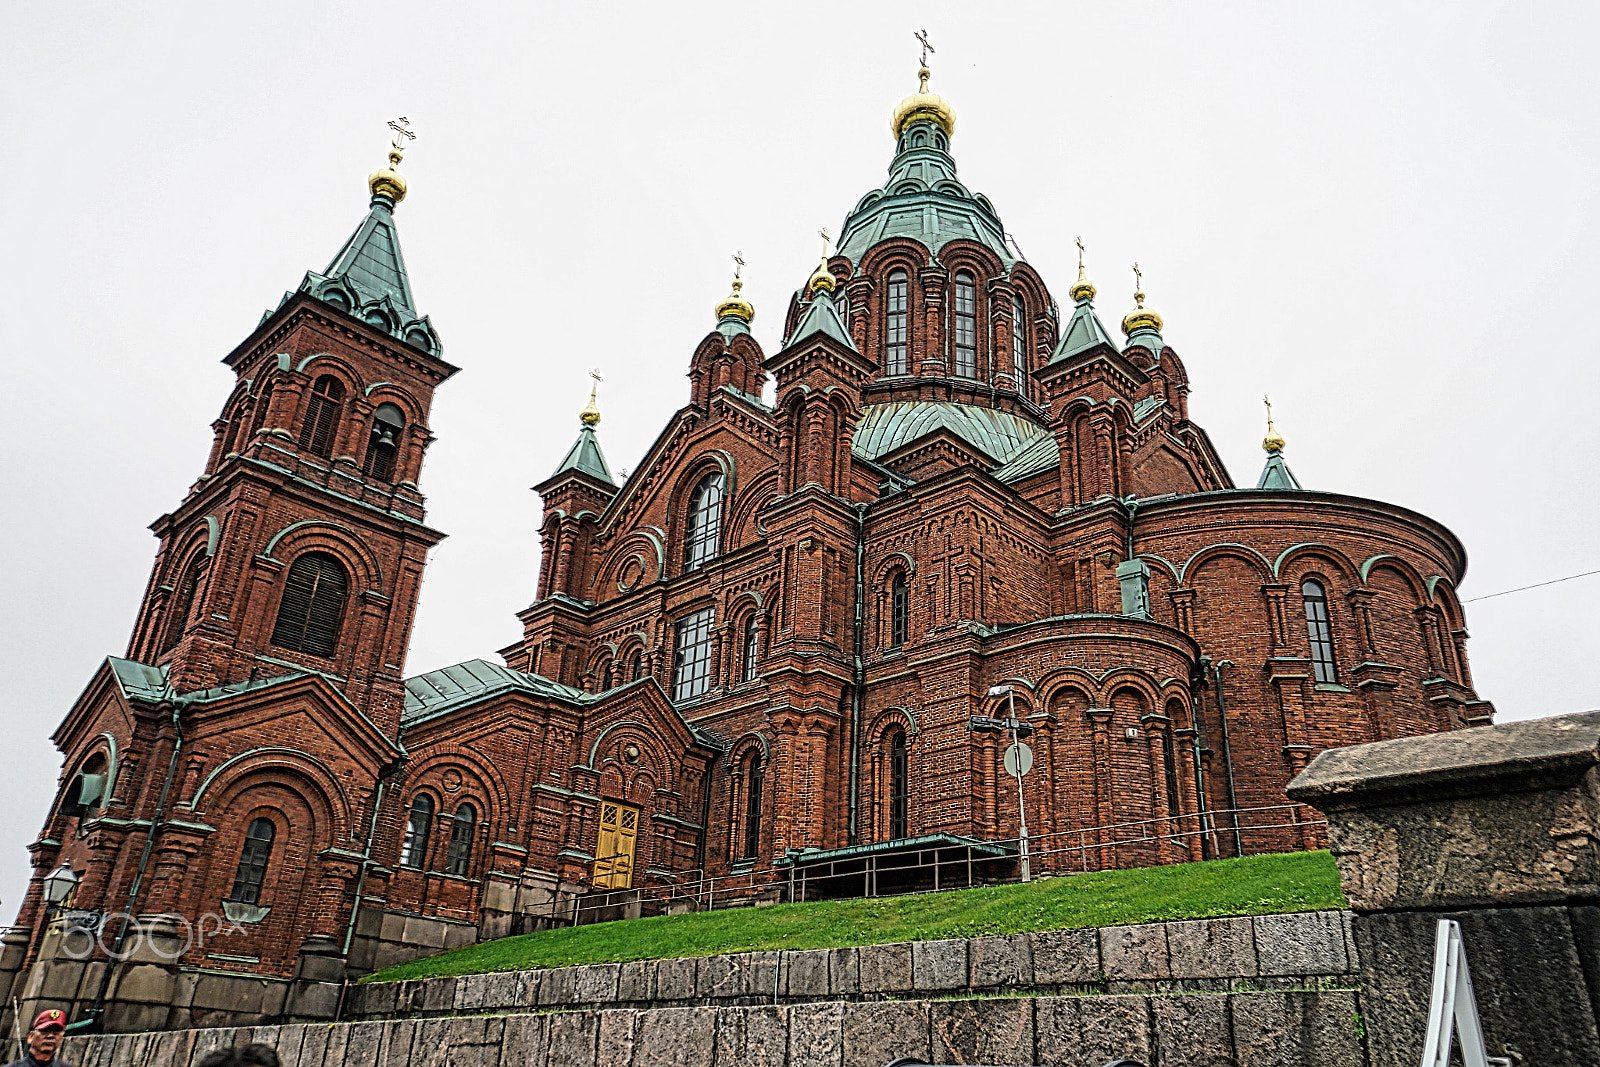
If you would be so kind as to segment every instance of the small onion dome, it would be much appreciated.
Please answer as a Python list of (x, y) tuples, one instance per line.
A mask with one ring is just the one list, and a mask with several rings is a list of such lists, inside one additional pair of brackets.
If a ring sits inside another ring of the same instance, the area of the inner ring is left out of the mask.
[(824, 289), (831, 292), (837, 287), (837, 281), (829, 269), (825, 258), (809, 280), (806, 287), (808, 295), (813, 294), (819, 289)]
[(593, 427), (601, 421), (601, 414), (598, 408), (596, 399), (598, 380), (591, 390), (591, 396), (586, 406), (579, 414), (580, 422), (587, 427)]
[(730, 295), (717, 305), (715, 312), (718, 320), (731, 316), (741, 319), (747, 324), (753, 322), (755, 311), (752, 303), (740, 295), (743, 284), (742, 280), (735, 278), (732, 283), (732, 289)]
[(1263, 449), (1269, 453), (1281, 451), (1286, 447), (1286, 441), (1276, 429), (1269, 413), (1267, 433), (1262, 442)]
[(373, 172), (368, 179), (369, 189), (373, 195), (386, 197), (395, 203), (402, 201), (406, 195), (407, 183), (395, 169), (402, 159), (400, 151), (391, 148), (389, 155), (390, 166)]
[(1068, 292), (1076, 301), (1092, 300), (1097, 293), (1097, 289), (1087, 278), (1084, 267), (1080, 264), (1079, 277)]
[(1163, 324), (1163, 318), (1155, 311), (1144, 307), (1145, 294), (1141, 288), (1136, 288), (1134, 295), (1137, 307), (1122, 319), (1122, 329), (1125, 335), (1131, 335), (1136, 329), (1149, 328), (1159, 332)]
[(892, 133), (898, 139), (908, 125), (916, 121), (931, 121), (941, 128), (947, 136), (952, 136), (955, 123), (955, 114), (950, 104), (941, 96), (929, 92), (927, 87), (931, 72), (925, 65), (918, 70), (920, 85), (918, 92), (902, 100), (893, 111), (891, 122)]

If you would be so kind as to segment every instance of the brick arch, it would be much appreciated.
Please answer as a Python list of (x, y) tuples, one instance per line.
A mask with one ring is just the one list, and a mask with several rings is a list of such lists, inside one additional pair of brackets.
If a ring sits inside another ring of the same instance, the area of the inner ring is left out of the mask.
[(775, 467), (753, 479), (726, 511), (730, 547), (739, 547), (755, 541), (761, 535), (754, 518), (764, 504), (776, 495), (779, 483), (779, 473)]
[(308, 551), (319, 550), (328, 552), (344, 564), (352, 579), (353, 591), (369, 590), (385, 594), (381, 563), (370, 545), (353, 529), (341, 523), (323, 519), (308, 519), (292, 523), (278, 530), (270, 539), (262, 551), (261, 556), (287, 566), (298, 556)]
[(387, 382), (378, 382), (364, 387), (363, 396), (375, 408), (384, 403), (391, 403), (400, 408), (406, 420), (406, 428), (424, 426), (426, 415), (425, 407), (410, 392), (393, 383)]
[[(212, 770), (188, 800), (189, 807), (198, 815), (224, 809), (231, 798), (253, 779), (279, 775), (293, 777), (307, 783), (322, 802), (322, 810), (330, 827), (349, 827), (353, 825), (353, 805), (343, 785), (325, 762), (302, 750), (288, 747), (267, 746), (250, 749), (231, 758)], [(215, 799), (205, 804), (208, 794)]]
[(246, 927), (245, 943), (233, 951), (255, 949), (264, 960), (270, 956), (291, 959), (313, 921), (313, 902), (320, 891), (320, 853), (339, 842), (341, 834), (326, 823), (325, 797), (305, 788), (306, 780), (293, 783), (271, 776), (247, 776), (236, 783), (210, 821), (217, 827), (191, 859), (180, 906), (199, 915), (215, 911), (231, 892), (248, 828), (257, 818), (266, 817), (274, 824), (274, 838), (258, 905), (272, 909), (263, 922)]
[(722, 450), (707, 450), (686, 463), (675, 477), (667, 494), (669, 536), (665, 539), (672, 548), (666, 553), (668, 573), (683, 573), (682, 555), (687, 531), (688, 511), (694, 491), (705, 476), (718, 471), (724, 476), (716, 558), (727, 554), (731, 549), (730, 541), (731, 527), (729, 521), (737, 491), (736, 468), (731, 455)]
[[(468, 783), (475, 780), (483, 803), (480, 819), (487, 825), (492, 818), (497, 826), (502, 815), (510, 810), (510, 790), (496, 765), (464, 745), (452, 745), (432, 751), (407, 769), (403, 794), (412, 798), (417, 791), (431, 792), (440, 805), (435, 817), (440, 818), (446, 805), (452, 805), (467, 797)], [(452, 766), (464, 772), (462, 787), (453, 793), (443, 790), (436, 777)]]
[[(652, 528), (644, 527), (632, 532), (610, 551), (599, 571), (598, 585), (608, 590), (620, 587), (624, 571), (630, 559), (639, 557), (641, 573), (637, 583), (629, 586), (628, 592), (663, 579), (667, 573), (665, 546), (663, 538)], [(556, 536), (553, 528), (547, 536)]]
[(1359, 567), (1343, 551), (1321, 542), (1308, 542), (1294, 545), (1280, 553), (1272, 565), (1272, 575), (1282, 581), (1289, 572), (1285, 567), (1305, 569), (1305, 559), (1316, 559), (1331, 565), (1341, 576), (1347, 586), (1353, 587), (1360, 584)]
[[(864, 254), (856, 270), (857, 275), (871, 275), (876, 283), (886, 280), (888, 272), (898, 265), (907, 271), (913, 283), (918, 272), (927, 267), (932, 261), (932, 253), (921, 243), (911, 238), (895, 237), (878, 242)], [(881, 287), (875, 287), (875, 293), (881, 291)]]
[(1272, 581), (1273, 571), (1272, 566), (1260, 552), (1244, 544), (1226, 542), (1211, 545), (1196, 552), (1186, 560), (1179, 572), (1179, 581), (1192, 587), (1196, 585), (1193, 577), (1207, 564), (1218, 558), (1225, 557), (1243, 560), (1256, 570), (1262, 585)]
[(914, 712), (902, 705), (892, 705), (877, 712), (869, 721), (864, 734), (868, 746), (878, 746), (883, 744), (891, 732), (897, 728), (906, 730), (908, 748), (915, 743), (922, 731)]

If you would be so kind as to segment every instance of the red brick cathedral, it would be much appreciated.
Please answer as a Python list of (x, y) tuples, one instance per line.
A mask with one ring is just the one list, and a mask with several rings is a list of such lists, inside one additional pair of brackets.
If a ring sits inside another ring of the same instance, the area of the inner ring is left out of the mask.
[(688, 351), (688, 394), (630, 478), (618, 479), (602, 453), (592, 400), (570, 451), (544, 482), (540, 584), (519, 642), (487, 658), (406, 677), (406, 654), (427, 553), (444, 535), (427, 525), (419, 484), (435, 388), (456, 372), (414, 295), (396, 232), (400, 151), (370, 179), (371, 210), (323, 273), (310, 273), (223, 361), (237, 373), (202, 474), (176, 508), (153, 525), (160, 549), (126, 656), (106, 659), (53, 737), (65, 758), (59, 793), (31, 850), (35, 881), (0, 955), (0, 974), (29, 1014), (51, 1006), (115, 1029), (333, 1015), (345, 979), (414, 955), (560, 920), (598, 900), (636, 911), (1019, 877), (1019, 788), (1001, 767), (1013, 720), (1034, 758), (1022, 786), (1033, 874), (1317, 846), (1322, 837), (1284, 798), (1284, 785), (1320, 749), (1490, 720), (1470, 681), (1459, 599), (1465, 550), (1447, 528), (1400, 506), (1301, 487), (1269, 422), (1264, 469), (1253, 487), (1237, 488), (1206, 432), (1189, 419), (1190, 375), (1140, 291), (1117, 336), (1102, 324), (1084, 268), (1059, 302), (1009, 237), (991, 201), (961, 183), (951, 151), (954, 111), (922, 87), (894, 110), (889, 177), (847, 212), (836, 248), (791, 298), (776, 351), (763, 351), (737, 277), (708, 334)]

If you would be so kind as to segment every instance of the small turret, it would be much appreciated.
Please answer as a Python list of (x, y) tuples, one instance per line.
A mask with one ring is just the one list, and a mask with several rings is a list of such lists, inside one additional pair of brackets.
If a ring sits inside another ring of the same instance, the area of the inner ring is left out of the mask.
[(1303, 488), (1289, 468), (1282, 455), (1286, 442), (1276, 429), (1272, 419), (1270, 398), (1263, 396), (1267, 411), (1267, 433), (1261, 444), (1267, 453), (1267, 460), (1257, 484), (1256, 489), (1289, 490), (1299, 490)]

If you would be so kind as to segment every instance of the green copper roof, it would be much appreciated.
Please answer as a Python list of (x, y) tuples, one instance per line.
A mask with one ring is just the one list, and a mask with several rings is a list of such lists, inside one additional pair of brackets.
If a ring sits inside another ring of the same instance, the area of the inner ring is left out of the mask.
[(1043, 439), (1049, 441), (1051, 436), (1041, 427), (1021, 417), (991, 408), (959, 403), (934, 401), (913, 401), (871, 405), (865, 409), (852, 440), (852, 452), (868, 460), (875, 460), (931, 432), (944, 428), (978, 449), (999, 464), (1006, 464)]
[(167, 693), (167, 668), (147, 665), (132, 660), (115, 657), (107, 657), (107, 662), (125, 698), (151, 703), (161, 700)]
[(957, 239), (975, 240), (995, 252), (1007, 266), (1016, 261), (1006, 243), (1004, 226), (987, 197), (970, 192), (957, 178), (955, 161), (948, 151), (948, 139), (932, 121), (912, 122), (902, 133), (883, 188), (867, 193), (847, 216), (843, 224), (837, 252), (858, 267), (865, 252), (884, 238), (903, 236), (918, 240), (936, 254), (945, 243)]
[(1034, 475), (1060, 467), (1060, 447), (1053, 437), (1045, 435), (1002, 464), (993, 469), (991, 473), (997, 479), (1008, 484), (1014, 484)]
[(1094, 312), (1092, 299), (1083, 299), (1078, 301), (1068, 322), (1050, 362), (1059, 362), (1069, 360), (1101, 344), (1109, 346), (1115, 351), (1118, 347), (1112, 341), (1109, 334)]
[(579, 690), (553, 681), (540, 675), (516, 671), (481, 659), (475, 659), (407, 679), (402, 724), (407, 725), (442, 714), (482, 698), (508, 692), (521, 692), (537, 696), (557, 698), (572, 703), (592, 702), (596, 698)]
[(832, 301), (824, 292), (814, 294), (796, 326), (794, 333), (784, 344), (786, 349), (802, 342), (813, 335), (819, 334), (831, 338), (853, 352), (858, 351)]
[(750, 337), (751, 331), (749, 325), (744, 319), (736, 315), (726, 315), (719, 319), (715, 329), (726, 341), (731, 343), (735, 337), (742, 334)]
[(578, 471), (612, 485), (615, 483), (591, 425), (583, 424), (577, 440), (551, 477), (557, 476), (570, 471)]
[(1135, 346), (1143, 347), (1152, 352), (1158, 359), (1165, 345), (1163, 338), (1157, 329), (1151, 325), (1140, 325), (1130, 333), (1124, 350)]
[(1275, 490), (1299, 490), (1303, 488), (1287, 465), (1280, 449), (1269, 450), (1266, 462), (1256, 488)]
[(442, 354), (442, 345), (428, 318), (417, 313), (393, 217), (393, 203), (387, 196), (373, 195), (368, 214), (322, 274), (307, 272), (298, 289), (335, 307), (436, 358)]

